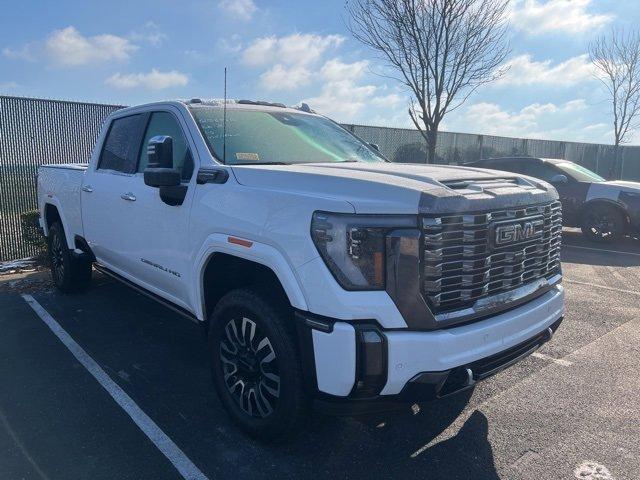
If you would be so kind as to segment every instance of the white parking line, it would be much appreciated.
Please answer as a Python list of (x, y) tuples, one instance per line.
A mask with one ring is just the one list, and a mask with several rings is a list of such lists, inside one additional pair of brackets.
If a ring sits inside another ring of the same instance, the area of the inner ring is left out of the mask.
[(597, 248), (580, 246), (572, 245), (563, 243), (562, 246), (563, 248), (566, 247), (572, 248), (592, 251), (597, 252), (603, 252), (617, 254), (636, 256), (640, 257), (640, 253), (629, 252)]
[(636, 295), (640, 295), (640, 291), (621, 289), (616, 288), (603, 285), (596, 284), (563, 278), (563, 282), (568, 283), (572, 283), (576, 284), (590, 287), (603, 289), (622, 293), (626, 293)]
[(531, 354), (533, 355), (532, 356), (545, 360), (550, 361), (559, 365), (566, 366), (571, 366), (574, 364), (573, 363), (567, 360), (555, 358), (541, 353), (539, 352), (535, 352)]
[(23, 294), (23, 298), (48, 327), (73, 355), (100, 384), (120, 407), (125, 411), (148, 438), (165, 456), (174, 466), (185, 480), (209, 480), (180, 449), (158, 426), (105, 372), (86, 352), (56, 321), (31, 295)]

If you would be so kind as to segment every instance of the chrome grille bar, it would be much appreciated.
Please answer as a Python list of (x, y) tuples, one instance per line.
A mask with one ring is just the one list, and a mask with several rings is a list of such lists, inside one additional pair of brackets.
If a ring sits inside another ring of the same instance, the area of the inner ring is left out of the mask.
[[(437, 216), (426, 216), (422, 218), (423, 245), (422, 272), (422, 292), (435, 314), (466, 308), (479, 299), (508, 291), (537, 280), (554, 276), (559, 272), (562, 222), (560, 201), (547, 204), (472, 214), (456, 214)], [(494, 245), (491, 236), (494, 222), (527, 221), (531, 219), (541, 220), (535, 237), (501, 246)]]

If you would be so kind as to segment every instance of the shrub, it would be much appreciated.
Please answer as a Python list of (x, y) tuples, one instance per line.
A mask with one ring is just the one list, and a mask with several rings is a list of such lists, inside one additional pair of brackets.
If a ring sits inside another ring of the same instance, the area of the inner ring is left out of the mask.
[(46, 248), (46, 241), (39, 223), (39, 213), (36, 209), (22, 213), (20, 216), (21, 232), (22, 240), (27, 244), (36, 248), (38, 257), (44, 255)]

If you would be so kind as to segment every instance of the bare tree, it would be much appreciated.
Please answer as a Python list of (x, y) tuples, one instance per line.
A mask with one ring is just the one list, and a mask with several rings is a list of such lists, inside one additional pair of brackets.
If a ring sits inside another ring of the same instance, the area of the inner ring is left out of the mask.
[(637, 127), (637, 117), (640, 112), (640, 36), (637, 31), (627, 32), (613, 29), (610, 33), (601, 36), (592, 42), (589, 46), (590, 59), (596, 69), (596, 76), (605, 87), (612, 105), (614, 130), (614, 139), (616, 147), (628, 142), (630, 133)]
[(375, 50), (395, 72), (394, 77), (407, 87), (412, 95), (409, 114), (414, 124), (424, 137), (427, 145), (427, 163), (434, 163), (439, 126), (446, 114), (463, 104), (472, 92), (480, 86), (499, 78), (506, 71), (501, 66), (509, 52), (506, 37), (507, 26), (505, 16), (509, 0), (349, 0), (346, 7), (350, 17), (349, 28), (356, 39)]

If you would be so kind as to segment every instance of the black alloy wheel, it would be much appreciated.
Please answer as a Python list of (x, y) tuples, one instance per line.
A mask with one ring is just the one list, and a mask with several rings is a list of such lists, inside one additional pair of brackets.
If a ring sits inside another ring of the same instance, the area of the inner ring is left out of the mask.
[(65, 234), (62, 226), (59, 222), (55, 222), (50, 226), (47, 240), (52, 279), (56, 287), (64, 293), (68, 293), (81, 291), (87, 288), (91, 284), (92, 266), (92, 262), (74, 257), (67, 245)]
[(247, 415), (259, 418), (266, 418), (274, 412), (280, 395), (280, 380), (278, 360), (270, 340), (252, 319), (244, 317), (229, 320), (224, 329), (225, 333), (220, 343), (219, 354), (224, 373), (224, 380), (229, 393), (238, 405)]
[(64, 250), (67, 246), (63, 244), (63, 238), (56, 229), (51, 235), (50, 248), (50, 259), (52, 276), (55, 284), (60, 287), (64, 283), (65, 275), (65, 265)]
[(297, 435), (302, 430), (310, 409), (310, 401), (305, 387), (293, 313), (286, 300), (279, 297), (271, 289), (254, 286), (230, 291), (220, 299), (210, 317), (208, 338), (213, 383), (222, 404), (236, 424), (250, 435), (261, 440), (278, 441)]
[(586, 237), (590, 240), (603, 243), (607, 242), (611, 242), (619, 238), (624, 234), (625, 220), (621, 212), (613, 207), (599, 205), (588, 209), (585, 213), (583, 219), (582, 230)]

